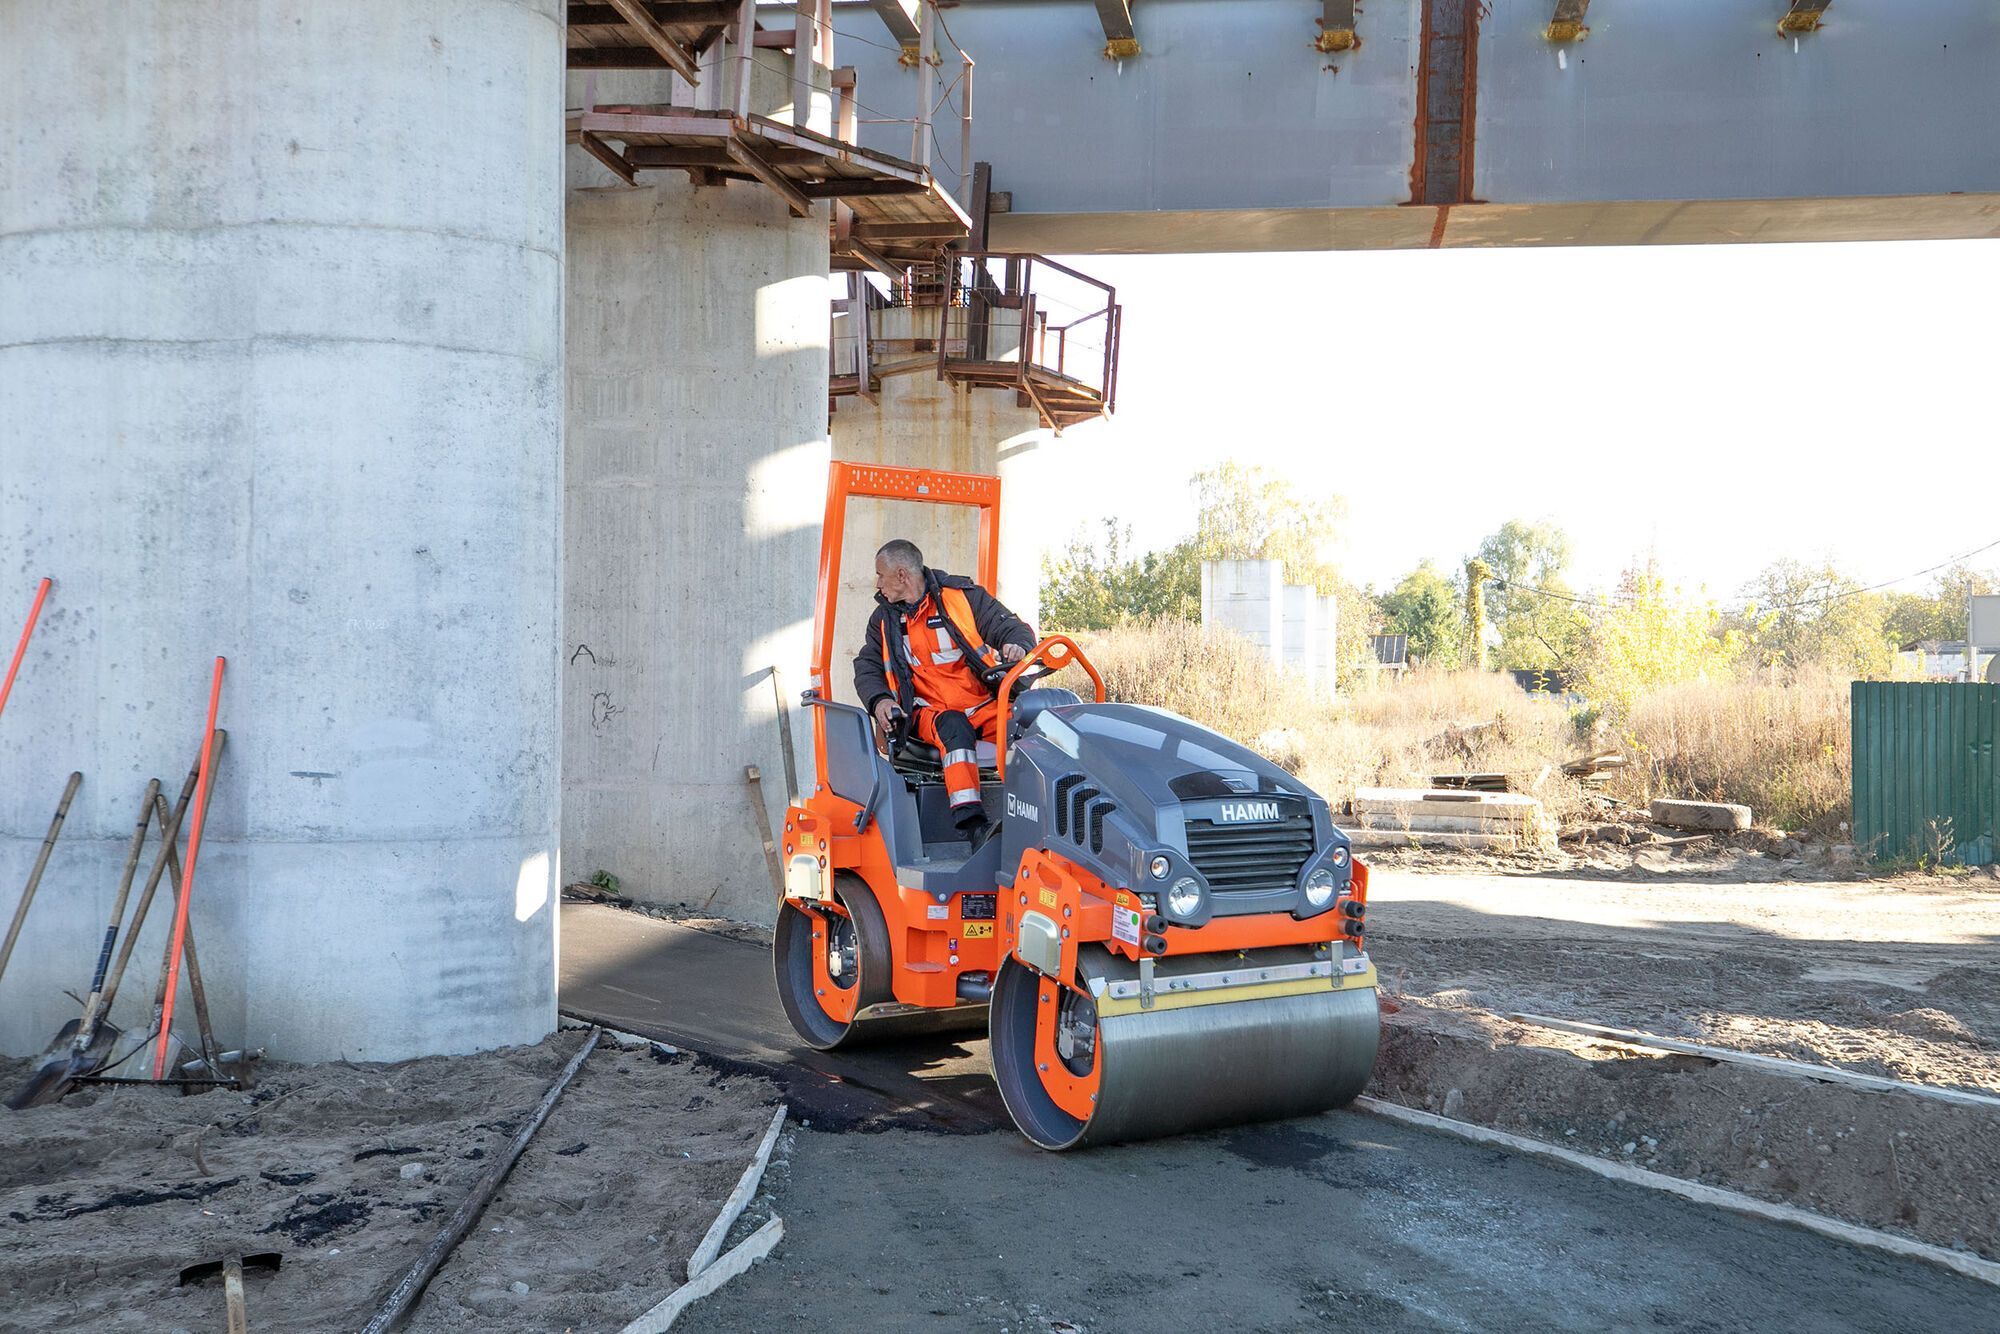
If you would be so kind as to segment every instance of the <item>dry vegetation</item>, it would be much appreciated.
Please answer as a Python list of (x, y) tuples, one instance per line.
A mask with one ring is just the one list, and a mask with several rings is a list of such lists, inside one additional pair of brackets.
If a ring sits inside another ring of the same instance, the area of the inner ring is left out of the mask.
[(1848, 681), (1822, 669), (1806, 669), (1782, 679), (1773, 676), (1661, 687), (1638, 700), (1625, 731), (1625, 751), (1635, 762), (1623, 784), (1613, 789), (1638, 800), (1654, 795), (1679, 795), (1749, 804), (1761, 824), (1841, 841), (1851, 801), (1851, 742)]
[(1273, 667), (1247, 640), (1185, 622), (1163, 621), (1088, 634), (1083, 640), (1113, 699), (1164, 706), (1258, 749), (1339, 805), (1362, 786), (1425, 786), (1433, 773), (1477, 771), (1510, 773), (1565, 826), (1593, 817), (1583, 789), (1560, 773), (1561, 763), (1587, 754), (1619, 752), (1631, 762), (1611, 792), (1637, 805), (1657, 794), (1734, 801), (1750, 805), (1764, 825), (1836, 837), (1849, 809), (1847, 684), (1827, 673), (1808, 673), (1788, 680), (1732, 679), (1661, 687), (1638, 695), (1628, 719), (1615, 725), (1557, 700), (1527, 697), (1506, 677), (1495, 673), (1422, 671), (1332, 699)]

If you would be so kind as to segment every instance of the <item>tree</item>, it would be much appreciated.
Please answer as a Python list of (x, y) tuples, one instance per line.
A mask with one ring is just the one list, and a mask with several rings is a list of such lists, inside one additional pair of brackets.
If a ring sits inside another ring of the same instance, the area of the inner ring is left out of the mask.
[(1881, 600), (1830, 564), (1813, 567), (1785, 557), (1764, 568), (1743, 590), (1748, 603), (1742, 618), (1747, 646), (1754, 661), (1764, 667), (1818, 665), (1859, 677), (1886, 675), (1893, 661), (1893, 646), (1885, 630)]
[(1681, 598), (1650, 565), (1625, 571), (1617, 599), (1591, 620), (1577, 667), (1583, 692), (1612, 719), (1623, 723), (1641, 695), (1660, 686), (1728, 676), (1742, 643), (1739, 634), (1723, 626), (1720, 610), (1714, 604)]
[(1966, 600), (1969, 594), (1984, 595), (2000, 593), (2000, 576), (1992, 571), (1978, 571), (1960, 564), (1936, 576), (1928, 592), (1889, 593), (1884, 600), (1883, 626), (1888, 642), (1895, 648), (1926, 640), (1961, 640), (1966, 633)]
[(1486, 659), (1486, 635), (1487, 623), (1484, 586), (1493, 576), (1493, 569), (1481, 558), (1475, 557), (1466, 562), (1465, 571), (1466, 626), (1467, 630), (1465, 655), (1475, 670), (1484, 670)]
[(1378, 614), (1370, 594), (1344, 579), (1332, 557), (1345, 507), (1338, 496), (1315, 500), (1299, 496), (1288, 483), (1232, 461), (1191, 478), (1198, 505), (1196, 532), (1161, 553), (1132, 554), (1130, 529), (1107, 520), (1100, 539), (1073, 538), (1061, 554), (1043, 560), (1042, 617), (1050, 628), (1095, 629), (1135, 620), (1199, 618), (1200, 562), (1212, 559), (1261, 559), (1283, 561), (1288, 581), (1312, 586), (1318, 594), (1334, 596), (1338, 610), (1335, 645), (1337, 676), (1349, 680), (1368, 651), (1368, 639)]
[(1080, 534), (1072, 538), (1059, 556), (1044, 557), (1040, 612), (1046, 628), (1066, 630), (1104, 629), (1133, 620), (1196, 619), (1200, 608), (1200, 566), (1186, 541), (1163, 553), (1131, 554), (1131, 527), (1106, 519), (1100, 541), (1090, 541)]
[(1379, 600), (1388, 632), (1408, 635), (1408, 647), (1412, 658), (1433, 667), (1449, 669), (1459, 666), (1464, 638), (1457, 607), (1457, 590), (1432, 562), (1425, 560)]
[(1571, 542), (1562, 529), (1552, 523), (1509, 520), (1481, 542), (1476, 555), (1490, 567), (1498, 587), (1489, 594), (1488, 611), (1500, 634), (1500, 665), (1504, 668), (1537, 669), (1569, 665), (1579, 645), (1585, 622), (1580, 605), (1566, 599), (1572, 591), (1565, 580), (1571, 558)]

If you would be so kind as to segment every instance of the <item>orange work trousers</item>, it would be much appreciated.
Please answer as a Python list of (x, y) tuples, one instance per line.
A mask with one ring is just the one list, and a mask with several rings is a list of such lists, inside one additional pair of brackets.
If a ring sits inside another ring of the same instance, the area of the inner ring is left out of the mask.
[(914, 734), (940, 752), (948, 801), (958, 822), (962, 824), (983, 815), (976, 747), (978, 740), (997, 741), (998, 711), (996, 701), (989, 700), (966, 712), (919, 706), (914, 715)]

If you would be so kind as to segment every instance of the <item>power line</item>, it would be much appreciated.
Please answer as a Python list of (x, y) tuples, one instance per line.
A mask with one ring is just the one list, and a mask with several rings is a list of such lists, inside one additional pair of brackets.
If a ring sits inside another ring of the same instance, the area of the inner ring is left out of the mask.
[[(2000, 538), (1969, 551), (1946, 559), (1933, 565), (1871, 585), (1842, 591), (1822, 597), (1803, 599), (1758, 610), (1766, 612), (1779, 612), (1825, 605), (1864, 594), (1883, 590), (1897, 584), (1943, 570), (2000, 547)], [(1618, 604), (1575, 596), (1555, 590), (1516, 583), (1495, 577), (1491, 582), (1498, 587), (1601, 610), (1614, 610)]]

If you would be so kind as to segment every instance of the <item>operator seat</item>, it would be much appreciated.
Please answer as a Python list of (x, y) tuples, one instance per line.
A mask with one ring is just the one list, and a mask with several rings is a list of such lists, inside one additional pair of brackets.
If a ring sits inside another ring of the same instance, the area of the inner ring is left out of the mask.
[[(1010, 742), (1019, 736), (1040, 712), (1047, 708), (1080, 703), (1078, 696), (1070, 690), (1058, 687), (1037, 687), (1024, 691), (1014, 699), (1010, 723)], [(942, 763), (940, 754), (936, 748), (912, 736), (891, 758), (893, 766), (898, 773), (918, 782), (942, 782)], [(996, 748), (993, 743), (982, 740), (977, 743), (977, 759), (982, 779), (995, 779)]]

